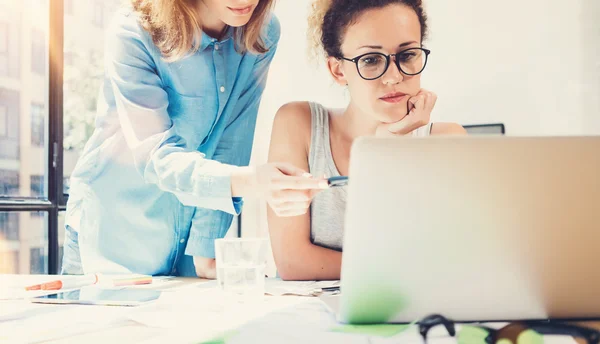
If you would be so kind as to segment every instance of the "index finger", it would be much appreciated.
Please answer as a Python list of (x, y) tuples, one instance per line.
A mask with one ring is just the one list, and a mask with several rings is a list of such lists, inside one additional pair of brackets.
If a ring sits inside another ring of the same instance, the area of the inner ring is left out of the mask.
[(329, 187), (326, 179), (322, 179), (292, 176), (283, 176), (273, 180), (273, 186), (279, 189), (286, 190), (305, 190), (322, 189), (326, 189)]

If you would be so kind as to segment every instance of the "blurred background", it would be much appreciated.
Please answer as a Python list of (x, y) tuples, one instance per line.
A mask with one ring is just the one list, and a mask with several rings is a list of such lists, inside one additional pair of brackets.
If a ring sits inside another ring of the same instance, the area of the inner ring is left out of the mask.
[[(0, 273), (55, 273), (59, 270), (64, 231), (63, 217), (69, 190), (68, 178), (86, 141), (93, 131), (96, 101), (103, 72), (103, 33), (114, 12), (123, 4), (123, 0), (0, 0)], [(452, 121), (467, 125), (504, 124), (508, 136), (600, 135), (600, 1), (596, 0), (520, 0), (492, 1), (468, 0), (425, 0), (430, 22), (430, 34), (425, 46), (433, 51), (423, 77), (423, 87), (438, 94), (439, 100), (433, 115), (433, 121)], [(279, 107), (290, 100), (313, 100), (334, 107), (343, 107), (348, 99), (343, 89), (333, 84), (322, 63), (308, 59), (306, 32), (310, 0), (278, 0), (275, 11), (282, 25), (282, 35), (260, 108), (251, 164), (259, 164), (266, 161), (273, 117)], [(267, 236), (266, 207), (264, 203), (248, 199), (240, 220), (236, 219), (228, 235), (235, 236), (240, 228), (242, 236)]]

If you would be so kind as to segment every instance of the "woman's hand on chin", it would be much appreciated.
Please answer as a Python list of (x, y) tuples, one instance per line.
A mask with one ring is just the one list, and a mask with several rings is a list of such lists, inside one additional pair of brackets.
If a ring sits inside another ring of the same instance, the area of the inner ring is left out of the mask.
[(379, 125), (376, 131), (376, 137), (391, 137), (408, 135), (419, 128), (429, 124), (432, 112), (437, 100), (437, 95), (422, 88), (421, 91), (416, 95), (410, 98), (408, 102), (408, 114), (399, 121), (391, 123), (383, 123)]

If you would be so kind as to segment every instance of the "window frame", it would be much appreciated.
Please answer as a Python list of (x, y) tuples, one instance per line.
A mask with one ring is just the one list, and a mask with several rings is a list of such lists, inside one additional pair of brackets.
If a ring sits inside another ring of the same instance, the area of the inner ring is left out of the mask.
[(64, 5), (64, 0), (49, 0), (49, 6), (48, 49), (45, 53), (47, 57), (47, 66), (49, 74), (49, 81), (48, 90), (49, 94), (48, 103), (48, 146), (46, 150), (47, 154), (48, 191), (47, 198), (37, 199), (30, 197), (0, 197), (0, 212), (47, 212), (48, 248), (48, 274), (59, 274), (59, 254), (58, 231), (59, 213), (66, 210), (67, 195), (63, 194), (63, 93)]

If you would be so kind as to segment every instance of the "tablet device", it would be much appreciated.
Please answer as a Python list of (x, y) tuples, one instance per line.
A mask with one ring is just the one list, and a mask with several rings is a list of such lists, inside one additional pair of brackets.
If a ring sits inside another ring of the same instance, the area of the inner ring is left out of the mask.
[(158, 299), (161, 293), (160, 291), (152, 290), (128, 289), (104, 289), (96, 287), (85, 287), (77, 290), (60, 292), (53, 294), (33, 298), (29, 300), (34, 303), (59, 304), (73, 304), (94, 305), (117, 306), (137, 306)]

